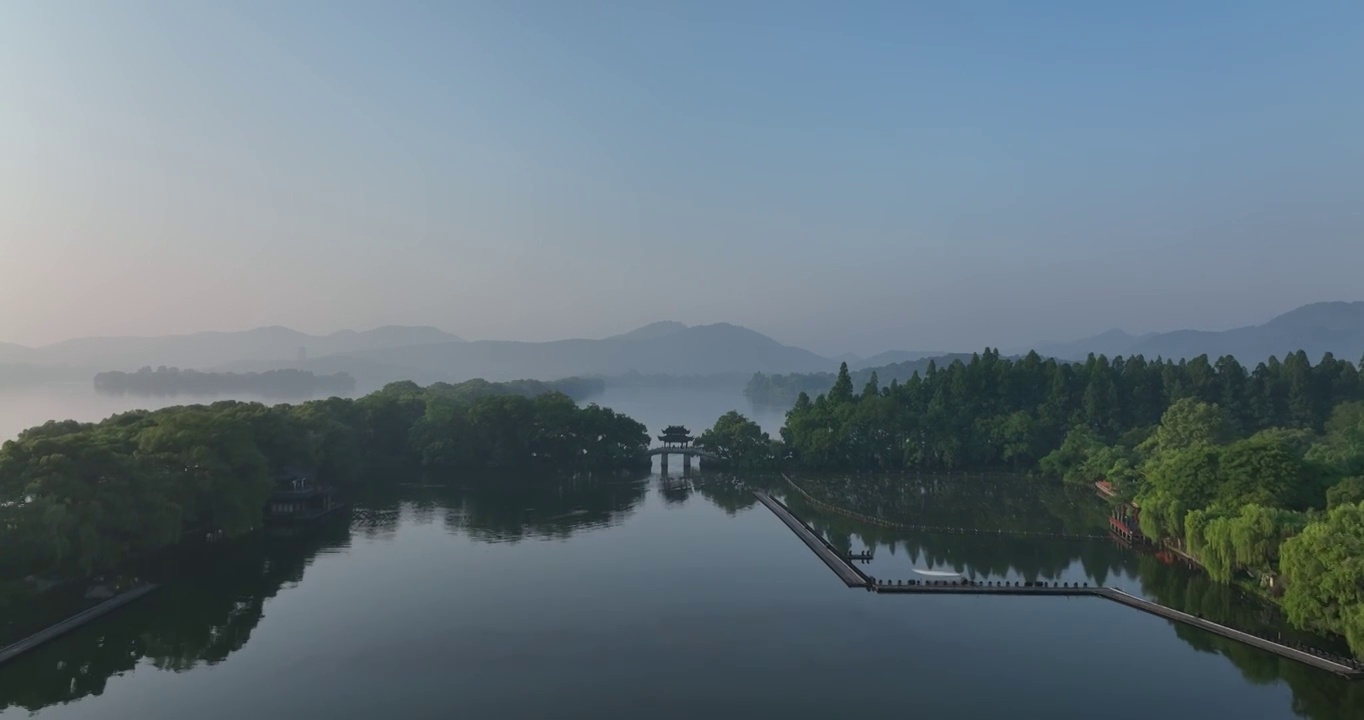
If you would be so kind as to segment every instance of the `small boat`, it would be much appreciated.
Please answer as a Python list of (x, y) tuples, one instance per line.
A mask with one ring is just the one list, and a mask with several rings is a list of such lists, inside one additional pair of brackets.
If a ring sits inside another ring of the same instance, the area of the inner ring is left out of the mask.
[(938, 571), (915, 568), (911, 568), (913, 572), (923, 575), (935, 577), (946, 577), (959, 578), (963, 576), (959, 572)]

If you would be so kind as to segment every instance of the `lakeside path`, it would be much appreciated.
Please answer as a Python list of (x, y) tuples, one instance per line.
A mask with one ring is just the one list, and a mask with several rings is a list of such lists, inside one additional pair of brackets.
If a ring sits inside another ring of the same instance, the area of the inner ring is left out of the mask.
[(869, 587), (870, 579), (845, 559), (826, 541), (799, 519), (780, 501), (763, 492), (754, 492), (755, 497), (767, 507), (803, 541), (849, 587)]

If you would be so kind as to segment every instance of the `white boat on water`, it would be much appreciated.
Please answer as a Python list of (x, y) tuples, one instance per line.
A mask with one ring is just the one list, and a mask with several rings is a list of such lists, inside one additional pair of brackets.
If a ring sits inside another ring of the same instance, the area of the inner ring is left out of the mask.
[(929, 570), (926, 569), (912, 568), (912, 571), (918, 574), (935, 577), (961, 577), (961, 574), (957, 572)]

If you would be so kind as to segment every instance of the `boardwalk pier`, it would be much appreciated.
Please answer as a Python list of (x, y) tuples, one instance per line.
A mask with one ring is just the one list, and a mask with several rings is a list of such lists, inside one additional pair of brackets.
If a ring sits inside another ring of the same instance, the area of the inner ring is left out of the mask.
[(891, 582), (870, 577), (853, 566), (847, 555), (837, 550), (792, 513), (784, 504), (764, 492), (754, 492), (757, 499), (774, 513), (850, 587), (864, 587), (874, 592), (886, 594), (944, 594), (1066, 597), (1094, 597), (1101, 598), (1152, 614), (1170, 621), (1181, 623), (1353, 680), (1364, 679), (1364, 671), (1359, 664), (1350, 664), (1300, 650), (1137, 597), (1116, 588), (1081, 586), (1077, 584), (1011, 583), (1002, 581), (984, 584), (968, 580), (912, 580)]
[(1364, 671), (1357, 666), (1345, 664), (1293, 648), (1228, 627), (1152, 602), (1131, 595), (1115, 588), (1099, 588), (1095, 591), (1108, 599), (1176, 622), (1180, 622), (1287, 658), (1355, 680), (1364, 678)]
[(755, 491), (754, 496), (767, 507), (795, 533), (849, 587), (869, 587), (870, 579), (847, 560), (841, 553), (792, 514), (785, 505), (766, 493)]
[(21, 640), (0, 649), (0, 665), (39, 646), (105, 615), (146, 595), (158, 588), (157, 584), (144, 584), (122, 593)]

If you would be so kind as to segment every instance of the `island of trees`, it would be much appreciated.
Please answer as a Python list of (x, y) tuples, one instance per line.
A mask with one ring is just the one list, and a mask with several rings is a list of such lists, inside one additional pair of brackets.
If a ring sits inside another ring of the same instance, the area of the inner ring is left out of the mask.
[(210, 395), (230, 393), (250, 393), (273, 397), (298, 397), (328, 394), (346, 394), (355, 390), (355, 379), (346, 373), (318, 375), (308, 371), (293, 369), (282, 369), (256, 373), (206, 372), (162, 366), (155, 369), (145, 366), (133, 373), (114, 371), (98, 373), (94, 378), (94, 385), (97, 391), (107, 393), (129, 393), (149, 395)]
[(277, 474), (299, 468), (310, 468), (321, 482), (343, 487), (357, 482), (366, 468), (410, 466), (462, 471), (510, 468), (550, 468), (586, 472), (648, 467), (646, 427), (628, 417), (594, 405), (580, 407), (568, 396), (555, 392), (530, 397), (519, 393), (529, 387), (473, 381), (457, 385), (398, 383), (356, 400), (337, 398), (277, 406), (230, 401), (119, 414), (99, 423), (53, 422), (30, 429), (0, 447), (0, 580), (36, 575), (80, 576), (115, 568), (128, 559), (178, 542), (188, 532), (216, 532), (235, 537), (259, 527)]

